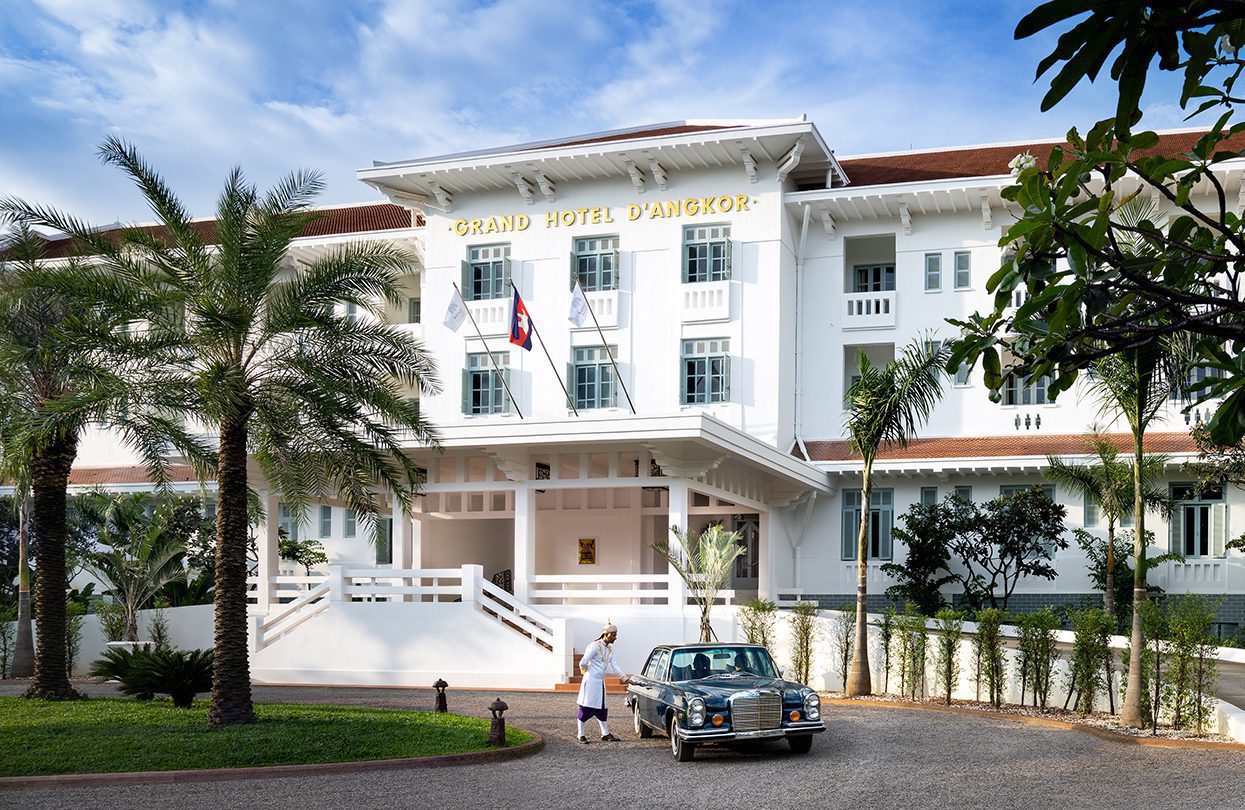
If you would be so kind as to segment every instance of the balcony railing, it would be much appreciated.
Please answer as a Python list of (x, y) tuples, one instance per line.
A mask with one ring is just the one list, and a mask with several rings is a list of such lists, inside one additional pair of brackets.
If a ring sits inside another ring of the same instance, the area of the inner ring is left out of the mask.
[(896, 328), (896, 293), (892, 291), (850, 293), (845, 296), (845, 319), (843, 325), (844, 330)]
[(682, 287), (683, 302), (682, 311), (682, 318), (684, 322), (729, 320), (731, 312), (731, 281), (711, 281), (707, 282), (686, 283)]

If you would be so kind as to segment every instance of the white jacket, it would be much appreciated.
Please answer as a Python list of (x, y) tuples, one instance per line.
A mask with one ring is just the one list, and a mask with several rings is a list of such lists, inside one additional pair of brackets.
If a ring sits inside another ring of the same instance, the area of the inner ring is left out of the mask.
[(623, 673), (617, 664), (611, 645), (599, 639), (590, 644), (582, 658), (580, 664), (582, 679), (577, 701), (578, 705), (599, 709), (605, 707), (605, 679), (608, 673), (623, 678)]

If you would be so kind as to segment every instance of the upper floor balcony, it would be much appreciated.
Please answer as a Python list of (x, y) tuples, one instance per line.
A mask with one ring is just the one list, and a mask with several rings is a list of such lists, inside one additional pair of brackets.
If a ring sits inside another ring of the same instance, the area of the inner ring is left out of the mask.
[(843, 330), (874, 329), (884, 328), (893, 329), (896, 325), (896, 294), (894, 290), (847, 293), (844, 297), (845, 311)]

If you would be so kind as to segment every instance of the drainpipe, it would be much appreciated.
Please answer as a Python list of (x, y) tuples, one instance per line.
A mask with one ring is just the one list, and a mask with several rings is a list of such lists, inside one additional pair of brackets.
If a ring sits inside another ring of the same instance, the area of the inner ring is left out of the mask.
[(794, 425), (795, 441), (805, 461), (811, 460), (802, 437), (802, 309), (803, 271), (807, 238), (811, 215), (811, 206), (807, 202), (803, 206), (803, 214), (801, 230), (796, 256), (795, 349), (794, 393)]

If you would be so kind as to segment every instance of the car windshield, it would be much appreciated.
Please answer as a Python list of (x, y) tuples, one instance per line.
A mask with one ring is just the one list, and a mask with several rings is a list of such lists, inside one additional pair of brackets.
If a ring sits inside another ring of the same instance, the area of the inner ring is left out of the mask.
[(723, 646), (674, 651), (671, 663), (671, 680), (675, 681), (741, 674), (772, 678), (777, 676), (770, 654), (764, 648)]

